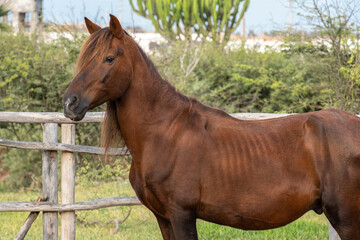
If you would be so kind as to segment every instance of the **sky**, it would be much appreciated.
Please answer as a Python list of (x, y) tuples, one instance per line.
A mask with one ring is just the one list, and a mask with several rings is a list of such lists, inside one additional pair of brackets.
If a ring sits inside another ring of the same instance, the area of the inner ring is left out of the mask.
[[(126, 27), (138, 26), (149, 31), (154, 30), (151, 21), (140, 16), (133, 12), (129, 3), (129, 0), (73, 0), (43, 0), (43, 7), (44, 19), (61, 23), (66, 22), (78, 22), (83, 21), (83, 17), (85, 16), (101, 25), (106, 25), (109, 20), (108, 14), (110, 13), (118, 17), (122, 25)], [(250, 5), (248, 10), (245, 15), (246, 21), (246, 31), (252, 30), (258, 34), (275, 30), (283, 30), (286, 26), (287, 20), (292, 19), (289, 16), (288, 0), (250, 0)], [(296, 9), (293, 12), (293, 21), (296, 22)], [(240, 32), (241, 28), (235, 31)]]

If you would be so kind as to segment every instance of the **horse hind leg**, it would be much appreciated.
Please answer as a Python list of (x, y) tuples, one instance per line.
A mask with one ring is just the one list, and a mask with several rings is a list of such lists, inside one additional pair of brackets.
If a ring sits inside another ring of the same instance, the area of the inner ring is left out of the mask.
[[(341, 216), (340, 216), (338, 221), (334, 221), (333, 219), (329, 220), (337, 232), (341, 239), (342, 240), (359, 240), (360, 238), (360, 222), (358, 218), (354, 216), (354, 213), (349, 212), (345, 214), (344, 213), (340, 213)], [(359, 210), (356, 214), (360, 214)]]

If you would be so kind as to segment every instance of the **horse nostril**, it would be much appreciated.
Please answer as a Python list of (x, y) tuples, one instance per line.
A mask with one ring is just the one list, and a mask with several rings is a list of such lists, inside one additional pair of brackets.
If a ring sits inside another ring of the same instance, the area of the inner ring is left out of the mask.
[(77, 103), (78, 98), (74, 95), (73, 97), (72, 95), (71, 104), (73, 104)]
[(67, 100), (64, 102), (64, 106), (67, 108), (72, 107), (76, 107), (76, 106), (78, 102), (78, 97), (75, 95), (71, 95), (73, 96), (69, 96)]

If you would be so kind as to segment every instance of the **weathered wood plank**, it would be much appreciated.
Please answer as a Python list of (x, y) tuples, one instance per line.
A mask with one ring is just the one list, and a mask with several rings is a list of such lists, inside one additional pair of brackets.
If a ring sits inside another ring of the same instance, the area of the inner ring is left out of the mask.
[[(64, 124), (66, 123), (71, 124), (95, 122), (102, 122), (104, 116), (104, 112), (87, 112), (83, 120), (79, 121), (73, 121), (65, 117), (63, 113), (53, 112), (45, 112), (41, 113), (37, 112), (4, 112), (0, 111), (0, 122), (25, 123), (55, 123)], [(237, 118), (248, 119), (263, 119), (281, 117), (289, 115), (290, 114), (259, 113), (235, 113), (230, 115)]]
[(292, 114), (284, 114), (266, 113), (234, 113), (229, 115), (239, 119), (248, 120), (260, 120), (265, 119), (276, 118), (283, 117), (291, 115)]
[[(47, 197), (49, 202), (56, 204), (58, 203), (58, 162), (57, 151), (52, 151), (44, 150), (42, 156), (42, 161), (43, 195), (45, 199)], [(43, 240), (58, 240), (58, 212), (43, 212)], [(56, 143), (58, 140), (58, 124), (54, 123), (44, 123), (43, 141), (49, 143)]]
[[(39, 212), (31, 212), (23, 225), (15, 237), (14, 240), (22, 240), (24, 239), (26, 235), (33, 223), (35, 221), (39, 214)], [(37, 202), (46, 201), (46, 199), (43, 199), (40, 197), (39, 196)]]
[(50, 212), (59, 212), (76, 211), (91, 210), (119, 206), (128, 206), (141, 205), (141, 202), (135, 197), (108, 197), (110, 198), (105, 198), (88, 201), (74, 203), (72, 204), (58, 204), (46, 202), (12, 202), (0, 203), (0, 212), (37, 212), (41, 211)]
[(59, 124), (68, 123), (79, 123), (98, 122), (102, 122), (104, 116), (104, 112), (87, 112), (83, 120), (79, 121), (73, 121), (65, 117), (63, 113), (53, 112), (6, 112), (0, 111), (0, 122), (24, 123), (61, 123)]
[[(65, 117), (63, 113), (53, 112), (45, 112), (41, 113), (35, 112), (4, 112), (0, 111), (0, 122), (25, 123), (57, 123), (61, 124), (70, 123), (76, 124), (79, 123), (102, 122), (104, 116), (104, 112), (87, 112), (83, 120), (79, 121), (73, 121)], [(282, 117), (287, 116), (292, 114), (262, 113), (232, 113), (231, 116), (241, 119), (256, 120), (274, 118)]]
[[(55, 143), (49, 143), (31, 142), (27, 142), (17, 141), (5, 139), (0, 139), (0, 146), (4, 146), (17, 148), (28, 149), (46, 150), (57, 151), (61, 151), (78, 152), (96, 154), (104, 154), (104, 148), (98, 147), (79, 145), (75, 145)], [(129, 154), (127, 150), (127, 148), (112, 148), (110, 149), (109, 150), (109, 155), (122, 155)]]
[[(70, 204), (74, 203), (75, 199), (75, 157), (74, 153), (70, 152), (64, 151), (61, 157), (61, 196), (62, 204)], [(75, 229), (76, 217), (75, 212), (65, 212), (61, 214), (61, 240), (75, 240)], [(61, 124), (61, 133), (62, 143), (67, 144), (75, 145), (75, 124)]]

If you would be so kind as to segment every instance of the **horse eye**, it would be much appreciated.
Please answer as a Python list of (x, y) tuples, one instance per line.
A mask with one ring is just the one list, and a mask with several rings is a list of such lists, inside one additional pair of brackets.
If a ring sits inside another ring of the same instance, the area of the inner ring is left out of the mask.
[(114, 56), (109, 56), (105, 58), (104, 62), (109, 63), (113, 63), (113, 62), (115, 58)]

